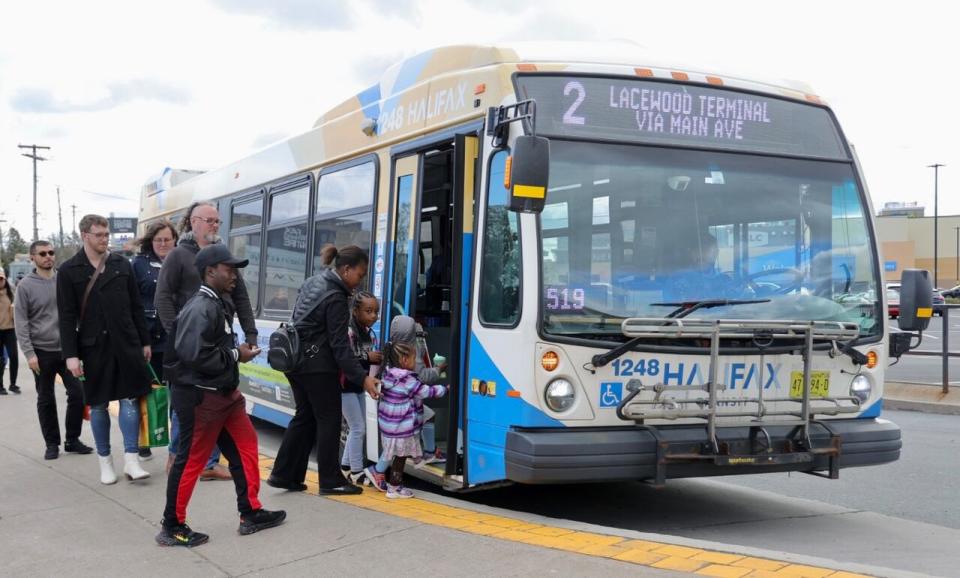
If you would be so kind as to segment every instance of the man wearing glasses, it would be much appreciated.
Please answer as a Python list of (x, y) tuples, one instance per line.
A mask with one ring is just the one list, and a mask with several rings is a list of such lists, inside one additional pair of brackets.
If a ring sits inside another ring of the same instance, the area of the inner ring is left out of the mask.
[(139, 409), (136, 400), (149, 392), (151, 380), (147, 368), (152, 352), (140, 292), (130, 263), (126, 258), (108, 251), (110, 233), (107, 220), (99, 215), (85, 215), (78, 224), (84, 245), (76, 255), (62, 264), (57, 279), (57, 294), (62, 352), (69, 371), (82, 382), (85, 403), (91, 407), (91, 427), (100, 464), (100, 480), (103, 485), (116, 483), (110, 444), (111, 419), (107, 410), (109, 402), (118, 400), (120, 409), (118, 419), (123, 440), (124, 454), (123, 472), (130, 481), (145, 479), (151, 475), (139, 465), (138, 452)]
[[(177, 247), (170, 252), (164, 260), (158, 279), (154, 302), (158, 316), (168, 336), (172, 335), (173, 324), (186, 302), (196, 295), (201, 285), (201, 279), (195, 265), (196, 254), (203, 248), (222, 242), (218, 234), (221, 221), (216, 207), (207, 202), (196, 202), (190, 206), (179, 224), (179, 241)], [(250, 299), (242, 277), (238, 277), (235, 287), (222, 297), (230, 323), (235, 313), (245, 334), (245, 342), (255, 347), (257, 343), (257, 331)], [(187, 452), (177, 447), (180, 436), (190, 439), (193, 425), (192, 416), (181, 416), (175, 413), (172, 419), (171, 452), (168, 457), (167, 472), (172, 466), (172, 460), (182, 456), (185, 461)], [(221, 452), (216, 448), (200, 477), (201, 480), (228, 480), (232, 478), (228, 469), (218, 463)]]
[(19, 345), (35, 378), (37, 393), (37, 411), (42, 434), (46, 445), (45, 459), (58, 459), (61, 439), (54, 388), (56, 375), (60, 375), (66, 391), (67, 402), (64, 451), (88, 455), (93, 449), (79, 440), (83, 419), (83, 398), (80, 384), (67, 369), (61, 354), (61, 350), (56, 292), (55, 250), (48, 241), (40, 240), (32, 243), (29, 250), (31, 259), (35, 266), (35, 270), (18, 283), (15, 302), (15, 323)]

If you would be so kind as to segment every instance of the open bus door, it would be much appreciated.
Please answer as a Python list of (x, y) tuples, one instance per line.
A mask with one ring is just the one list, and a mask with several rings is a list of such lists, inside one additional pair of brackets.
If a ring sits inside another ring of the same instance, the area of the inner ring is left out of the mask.
[[(433, 440), (447, 459), (409, 470), (412, 475), (455, 489), (462, 486), (460, 444), (463, 373), (468, 295), (472, 270), (474, 185), (479, 142), (475, 135), (455, 135), (454, 140), (445, 139), (415, 153), (394, 158), (388, 216), (389, 234), (376, 239), (374, 260), (374, 292), (381, 301), (380, 333), (382, 342), (389, 340), (389, 325), (396, 315), (411, 315), (426, 331), (427, 364), (435, 354), (446, 359), (447, 366), (440, 383), (449, 386), (447, 398), (426, 401), (426, 414), (433, 419)], [(378, 432), (375, 404), (367, 404), (368, 432)], [(376, 436), (367, 435), (367, 455), (373, 460), (380, 447)]]

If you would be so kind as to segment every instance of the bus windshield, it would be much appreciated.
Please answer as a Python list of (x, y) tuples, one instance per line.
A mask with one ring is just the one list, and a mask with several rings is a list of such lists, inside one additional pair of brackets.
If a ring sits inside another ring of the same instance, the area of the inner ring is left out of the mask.
[(737, 153), (553, 140), (551, 144), (551, 173), (546, 205), (540, 217), (543, 333), (567, 336), (619, 335), (621, 320), (630, 317), (661, 317), (683, 304), (712, 299), (763, 300), (759, 303), (704, 308), (691, 313), (692, 318), (843, 321), (859, 323), (862, 335), (878, 334), (882, 326), (876, 251), (870, 232), (867, 211), (850, 162), (793, 159)]

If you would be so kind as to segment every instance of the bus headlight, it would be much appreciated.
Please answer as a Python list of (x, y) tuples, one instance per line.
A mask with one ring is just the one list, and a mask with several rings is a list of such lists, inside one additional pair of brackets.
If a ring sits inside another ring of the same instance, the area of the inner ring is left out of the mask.
[(852, 381), (850, 389), (850, 394), (859, 399), (861, 403), (865, 403), (870, 396), (872, 389), (872, 384), (869, 378), (864, 375), (856, 375)]
[(555, 412), (562, 412), (567, 410), (573, 405), (575, 397), (575, 389), (572, 383), (564, 379), (556, 379), (549, 383), (545, 391), (545, 401), (548, 407)]

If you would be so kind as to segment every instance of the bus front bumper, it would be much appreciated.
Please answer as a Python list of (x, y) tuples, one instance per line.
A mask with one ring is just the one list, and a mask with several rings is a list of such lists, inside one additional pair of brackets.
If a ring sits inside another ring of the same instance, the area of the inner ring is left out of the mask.
[(810, 445), (818, 450), (807, 452), (797, 443), (795, 427), (767, 425), (762, 435), (748, 427), (719, 427), (717, 435), (720, 454), (713, 454), (705, 426), (675, 425), (656, 427), (513, 429), (508, 432), (506, 443), (506, 478), (515, 482), (533, 484), (624, 481), (661, 479), (788, 471), (823, 472), (831, 470), (831, 459), (835, 459), (834, 469), (882, 464), (898, 460), (902, 444), (900, 427), (884, 419), (825, 420), (812, 423), (809, 431)]

